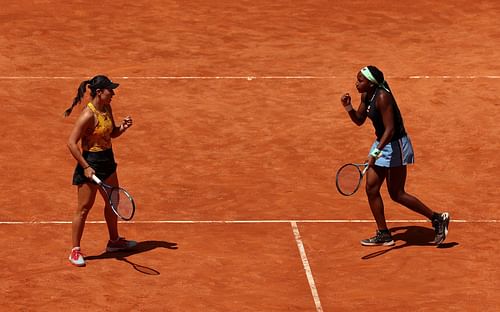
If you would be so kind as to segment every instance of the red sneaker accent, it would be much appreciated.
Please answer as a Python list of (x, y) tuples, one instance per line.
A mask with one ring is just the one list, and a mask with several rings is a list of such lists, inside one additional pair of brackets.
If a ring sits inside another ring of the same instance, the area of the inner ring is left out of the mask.
[(71, 264), (81, 267), (81, 266), (85, 266), (85, 261), (83, 255), (80, 250), (79, 248), (73, 248), (70, 254), (69, 260)]

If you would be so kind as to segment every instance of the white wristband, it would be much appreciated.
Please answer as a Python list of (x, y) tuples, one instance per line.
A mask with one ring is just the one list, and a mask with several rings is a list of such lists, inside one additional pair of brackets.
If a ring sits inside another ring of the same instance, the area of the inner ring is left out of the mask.
[(370, 153), (370, 157), (371, 156), (377, 159), (381, 157), (382, 155), (382, 151), (377, 148), (376, 148)]
[(348, 112), (352, 111), (353, 109), (352, 105), (350, 104), (346, 106), (344, 106), (344, 109)]

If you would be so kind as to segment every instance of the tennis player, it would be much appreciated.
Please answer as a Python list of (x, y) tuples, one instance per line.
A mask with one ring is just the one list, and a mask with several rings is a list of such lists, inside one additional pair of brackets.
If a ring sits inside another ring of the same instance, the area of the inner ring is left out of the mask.
[[(118, 235), (117, 216), (112, 210), (103, 192), (95, 183), (90, 181), (93, 173), (108, 185), (119, 186), (116, 170), (117, 166), (114, 157), (111, 140), (123, 134), (133, 123), (131, 118), (127, 117), (117, 126), (114, 122), (111, 105), (111, 100), (115, 94), (113, 90), (120, 85), (112, 82), (107, 76), (99, 75), (81, 83), (72, 104), (65, 112), (64, 116), (69, 116), (76, 105), (80, 103), (88, 87), (90, 91), (91, 100), (83, 109), (72, 130), (67, 143), (70, 152), (77, 162), (73, 177), (73, 185), (77, 185), (78, 204), (72, 223), (72, 242), (73, 246), (68, 260), (75, 266), (85, 266), (85, 261), (80, 248), (80, 244), (87, 216), (95, 201), (97, 190), (103, 196), (105, 204), (104, 213), (109, 235), (106, 251), (112, 252), (130, 249), (136, 246), (136, 241), (126, 240)], [(81, 139), (81, 150), (77, 144)]]
[(435, 231), (434, 243), (440, 244), (446, 239), (450, 217), (447, 212), (439, 213), (433, 211), (413, 195), (408, 194), (405, 190), (405, 185), (407, 174), (407, 165), (414, 163), (414, 154), (411, 142), (405, 129), (402, 117), (390, 88), (381, 71), (374, 66), (368, 66), (361, 69), (357, 76), (356, 89), (361, 95), (361, 102), (357, 109), (353, 108), (350, 95), (346, 93), (341, 98), (341, 102), (351, 119), (356, 125), (361, 126), (365, 121), (367, 117), (371, 120), (375, 129), (376, 140), (371, 147), (368, 157), (369, 168), (366, 174), (366, 191), (370, 207), (378, 228), (375, 236), (361, 241), (363, 246), (374, 246), (379, 245), (390, 246), (395, 244), (386, 223), (383, 201), (380, 192), (381, 185), (386, 180), (389, 193), (392, 200), (426, 217), (431, 221)]

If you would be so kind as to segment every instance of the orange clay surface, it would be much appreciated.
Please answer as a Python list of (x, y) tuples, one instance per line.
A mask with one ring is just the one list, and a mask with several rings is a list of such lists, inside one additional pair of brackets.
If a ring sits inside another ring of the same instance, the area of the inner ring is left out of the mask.
[[(498, 311), (500, 307), (500, 275), (498, 161), (500, 152), (499, 99), (500, 52), (499, 3), (494, 1), (412, 1), (408, 3), (389, 1), (223, 1), (146, 1), (123, 1), (116, 3), (97, 1), (18, 1), (2, 2), (0, 45), (0, 145), (0, 268), (0, 311)], [(382, 190), (396, 246), (388, 248), (362, 248), (358, 241), (374, 234), (375, 228), (363, 190), (350, 198), (339, 196), (334, 185), (334, 173), (342, 163), (363, 161), (374, 138), (370, 122), (359, 128), (351, 123), (338, 98), (346, 91), (359, 101), (354, 85), (357, 70), (370, 63), (383, 69), (396, 97), (416, 152), (416, 164), (409, 167), (406, 189), (434, 210), (451, 212), (450, 234), (443, 249), (431, 245), (433, 229), (422, 217), (392, 202)], [(75, 163), (65, 143), (81, 108), (65, 120), (61, 114), (70, 105), (80, 81), (104, 73), (121, 84), (112, 103), (116, 121), (130, 114), (135, 125), (114, 143), (120, 181), (134, 196), (139, 206), (134, 222), (120, 224), (121, 235), (140, 242), (135, 252), (103, 254), (107, 238), (101, 199), (96, 201), (83, 235), (82, 248), (88, 259), (86, 268), (71, 267), (67, 259), (71, 245), (71, 219), (76, 207), (76, 188), (70, 184)]]

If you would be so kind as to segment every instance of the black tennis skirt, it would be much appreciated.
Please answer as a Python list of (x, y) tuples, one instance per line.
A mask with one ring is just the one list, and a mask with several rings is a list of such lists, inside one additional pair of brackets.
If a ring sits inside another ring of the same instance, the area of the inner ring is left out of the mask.
[[(87, 162), (94, 170), (97, 177), (103, 181), (104, 181), (114, 173), (116, 172), (117, 164), (115, 161), (114, 156), (112, 149), (107, 149), (107, 150), (96, 152), (83, 151), (82, 155)], [(73, 185), (80, 185), (91, 181), (85, 177), (83, 167), (79, 164), (76, 165), (73, 176)]]

